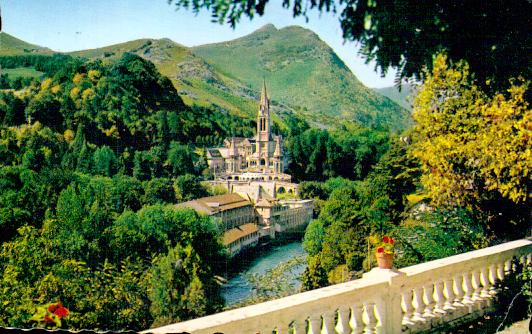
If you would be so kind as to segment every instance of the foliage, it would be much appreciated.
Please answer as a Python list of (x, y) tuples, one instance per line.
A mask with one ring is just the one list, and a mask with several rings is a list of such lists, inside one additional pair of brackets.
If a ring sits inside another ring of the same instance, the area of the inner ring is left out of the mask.
[(532, 114), (525, 97), (528, 87), (527, 83), (514, 82), (505, 94), (497, 93), (491, 96), (483, 92), (471, 78), (468, 65), (464, 63), (451, 66), (444, 55), (440, 55), (435, 58), (432, 73), (426, 72), (427, 78), (416, 99), (414, 109), (415, 126), (413, 155), (420, 160), (423, 171), (422, 182), (435, 205), (455, 205), (472, 207), (486, 213), (494, 226), (497, 220), (517, 224), (526, 224), (530, 182), (529, 171), (532, 162), (529, 124)]
[(486, 247), (490, 244), (490, 237), (485, 225), (473, 212), (464, 208), (440, 208), (433, 211), (412, 211), (413, 215), (396, 228), (393, 233), (398, 245), (396, 260), (396, 265), (402, 267), (433, 260)]
[(204, 197), (208, 195), (206, 188), (200, 183), (201, 179), (200, 178), (190, 174), (185, 174), (177, 177), (174, 182), (174, 188), (175, 194), (177, 201), (182, 202), (188, 201), (193, 199), (198, 198)]
[[(368, 62), (375, 61), (377, 66), (384, 75), (390, 66), (397, 68), (399, 78), (415, 76), (419, 78), (422, 74), (422, 66), (432, 66), (433, 55), (441, 51), (446, 51), (453, 60), (464, 59), (470, 63), (473, 71), (481, 81), (496, 80), (504, 86), (508, 78), (520, 76), (530, 77), (530, 67), (528, 61), (527, 51), (531, 43), (531, 39), (528, 29), (528, 14), (531, 10), (531, 5), (528, 1), (507, 2), (499, 0), (491, 2), (487, 5), (480, 2), (463, 3), (458, 6), (453, 0), (441, 0), (421, 4), (417, 1), (410, 0), (377, 2), (373, 1), (345, 0), (337, 2), (331, 0), (306, 2), (301, 0), (290, 1), (284, 0), (283, 7), (291, 8), (294, 16), (306, 16), (311, 11), (340, 13), (339, 17), (344, 39), (361, 43), (361, 52)], [(210, 11), (213, 17), (220, 23), (227, 23), (234, 27), (244, 15), (252, 19), (255, 15), (263, 15), (268, 1), (254, 1), (232, 2), (225, 0), (191, 2), (183, 0), (170, 1), (180, 8), (190, 8), (195, 12), (205, 9)], [(513, 15), (505, 15), (500, 13), (513, 13)]]
[(416, 190), (419, 176), (419, 167), (416, 161), (407, 154), (407, 148), (396, 138), (392, 137), (391, 141), (386, 143), (390, 147), (381, 155), (379, 160), (362, 181), (351, 181), (341, 178), (333, 178), (324, 183), (312, 182), (302, 183), (301, 192), (304, 196), (313, 197), (319, 200), (319, 217), (307, 227), (304, 239), (304, 245), (309, 254), (308, 267), (303, 277), (304, 289), (310, 289), (351, 278), (362, 268), (367, 256), (367, 237), (372, 234), (382, 235), (392, 233), (402, 221), (406, 203), (406, 196)]
[(321, 220), (312, 220), (308, 225), (306, 229), (303, 241), (303, 247), (309, 256), (313, 256), (319, 253), (322, 248), (324, 233), (325, 235), (325, 229)]
[(324, 181), (332, 177), (339, 176), (351, 179), (364, 179), (383, 154), (389, 149), (390, 141), (389, 132), (365, 128), (352, 123), (345, 122), (329, 131), (314, 128), (308, 129), (288, 138), (288, 150), (292, 159), (287, 171), (297, 180)]
[[(41, 231), (30, 227), (18, 229), (21, 236), (3, 244), (0, 254), (0, 265), (2, 276), (0, 287), (5, 293), (1, 294), (0, 301), (4, 307), (0, 313), (0, 324), (23, 327), (34, 312), (36, 306), (50, 300), (62, 300), (70, 311), (68, 328), (118, 329), (144, 329), (149, 327), (154, 319), (161, 324), (161, 301), (177, 298), (182, 301), (172, 308), (184, 319), (216, 311), (222, 306), (218, 286), (214, 281), (214, 274), (220, 272), (224, 262), (222, 246), (218, 242), (216, 226), (206, 217), (201, 217), (192, 210), (177, 210), (170, 206), (145, 207), (137, 213), (125, 212), (107, 225), (99, 225), (94, 216), (89, 215), (95, 228), (93, 233), (84, 226), (87, 219), (77, 219), (84, 223), (76, 226), (65, 224), (65, 218), (58, 208), (59, 218), (46, 221)], [(157, 273), (167, 255), (169, 248), (181, 250), (190, 255), (175, 281), (166, 282), (170, 285), (186, 283), (181, 291), (178, 285), (171, 289), (160, 288), (164, 277)], [(66, 190), (72, 201), (77, 197), (77, 202), (88, 203), (84, 197), (94, 196), (107, 204), (101, 194), (94, 193), (98, 184), (92, 184), (88, 190), (70, 187)], [(94, 206), (97, 200), (91, 204), (80, 205), (82, 211), (87, 205)], [(102, 216), (113, 212), (103, 209)], [(76, 212), (72, 212), (74, 216), (71, 221), (76, 221)], [(179, 318), (167, 318), (168, 322)]]
[(530, 308), (532, 305), (532, 265), (528, 264), (529, 265), (523, 266), (522, 271), (517, 275), (517, 279), (522, 282), (521, 283), (521, 291), (524, 296), (527, 300), (528, 306), (528, 312), (529, 314), (531, 310)]
[[(220, 309), (221, 305), (221, 298), (219, 294), (213, 295), (213, 292), (218, 292), (218, 290), (204, 286), (199, 277), (210, 274), (204, 271), (199, 257), (190, 245), (184, 248), (184, 249), (178, 245), (168, 252), (168, 254), (156, 260), (151, 277), (151, 287), (149, 296), (151, 301), (150, 310), (154, 317), (154, 325), (158, 326), (178, 322), (186, 319), (199, 317)], [(211, 279), (210, 286), (215, 285), (211, 277)]]

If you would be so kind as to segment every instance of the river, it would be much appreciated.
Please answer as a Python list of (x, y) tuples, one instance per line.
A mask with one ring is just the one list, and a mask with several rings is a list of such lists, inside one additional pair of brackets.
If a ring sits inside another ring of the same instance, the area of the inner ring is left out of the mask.
[[(226, 302), (226, 306), (230, 306), (240, 302), (250, 297), (252, 293), (252, 287), (246, 279), (246, 275), (251, 274), (263, 274), (282, 263), (290, 260), (294, 258), (306, 255), (301, 242), (292, 242), (287, 244), (278, 246), (273, 246), (261, 253), (253, 259), (246, 263), (242, 264), (242, 270), (234, 276), (228, 280), (227, 284), (222, 287), (222, 294)], [(300, 285), (299, 279), (305, 268), (305, 263), (297, 266), (294, 270), (287, 272), (295, 282), (296, 286)]]

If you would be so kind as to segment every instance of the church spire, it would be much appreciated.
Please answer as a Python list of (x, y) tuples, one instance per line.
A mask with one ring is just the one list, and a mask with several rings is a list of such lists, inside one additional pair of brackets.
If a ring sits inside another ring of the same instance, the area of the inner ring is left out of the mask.
[(269, 110), (269, 99), (267, 94), (266, 83), (264, 78), (263, 81), (263, 85), (261, 93), (260, 106), (260, 110), (261, 112)]

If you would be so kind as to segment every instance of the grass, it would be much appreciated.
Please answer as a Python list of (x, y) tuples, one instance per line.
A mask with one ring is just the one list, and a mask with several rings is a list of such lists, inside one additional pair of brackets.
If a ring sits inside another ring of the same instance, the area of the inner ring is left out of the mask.
[(6, 69), (2, 69), (2, 73), (8, 75), (10, 79), (13, 79), (18, 77), (22, 77), (37, 78), (41, 77), (44, 73), (36, 70), (34, 68), (22, 67), (18, 67), (20, 68)]
[(23, 41), (17, 38), (6, 33), (2, 32), (0, 35), (0, 56), (5, 56), (27, 54), (50, 54), (53, 52), (51, 50), (32, 44)]

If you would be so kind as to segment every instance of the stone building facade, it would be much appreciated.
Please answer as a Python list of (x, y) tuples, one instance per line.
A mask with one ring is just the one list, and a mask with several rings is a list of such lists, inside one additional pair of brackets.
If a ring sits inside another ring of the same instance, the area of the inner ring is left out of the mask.
[(233, 137), (225, 139), (223, 147), (209, 148), (206, 152), (207, 160), (209, 167), (217, 180), (253, 181), (257, 180), (270, 181), (278, 180), (288, 182), (291, 180), (291, 176), (284, 173), (286, 162), (286, 158), (283, 153), (283, 138), (279, 135), (273, 135), (271, 131), (271, 123), (270, 100), (267, 93), (265, 82), (262, 89), (260, 102), (257, 114), (257, 122), (256, 135), (251, 138)]

